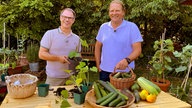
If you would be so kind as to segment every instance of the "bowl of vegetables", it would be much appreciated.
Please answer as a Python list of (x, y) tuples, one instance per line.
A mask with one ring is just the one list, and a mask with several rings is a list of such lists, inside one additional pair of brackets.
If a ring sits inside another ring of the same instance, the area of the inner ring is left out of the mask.
[[(105, 85), (104, 86), (97, 82), (94, 82), (93, 86), (94, 85), (93, 89), (92, 89), (88, 92), (87, 93), (85, 99), (85, 101), (95, 108), (108, 108), (115, 107), (122, 108), (126, 108), (133, 104), (135, 100), (135, 96), (128, 90), (130, 89), (124, 89), (122, 90), (114, 88), (112, 84), (110, 82), (106, 82), (98, 81), (104, 84), (105, 82)], [(98, 93), (99, 94), (103, 95), (100, 97), (98, 97)], [(105, 96), (104, 93), (101, 92), (106, 92)]]

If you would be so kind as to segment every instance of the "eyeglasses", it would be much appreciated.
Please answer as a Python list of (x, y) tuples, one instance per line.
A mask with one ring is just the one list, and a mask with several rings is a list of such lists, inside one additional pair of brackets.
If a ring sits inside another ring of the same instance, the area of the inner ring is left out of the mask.
[(61, 16), (64, 20), (65, 19), (73, 20), (75, 18), (73, 17), (68, 17), (63, 15)]

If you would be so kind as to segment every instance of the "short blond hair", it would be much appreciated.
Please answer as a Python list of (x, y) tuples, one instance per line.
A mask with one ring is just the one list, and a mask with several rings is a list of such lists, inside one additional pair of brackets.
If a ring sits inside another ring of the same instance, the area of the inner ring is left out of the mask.
[(76, 18), (76, 14), (74, 10), (70, 8), (64, 8), (60, 13), (60, 17), (62, 15), (63, 11), (68, 10), (72, 12), (74, 17), (75, 18)]
[(111, 6), (112, 3), (116, 3), (121, 5), (122, 6), (122, 10), (125, 11), (126, 11), (126, 9), (124, 3), (120, 0), (112, 0), (110, 4)]

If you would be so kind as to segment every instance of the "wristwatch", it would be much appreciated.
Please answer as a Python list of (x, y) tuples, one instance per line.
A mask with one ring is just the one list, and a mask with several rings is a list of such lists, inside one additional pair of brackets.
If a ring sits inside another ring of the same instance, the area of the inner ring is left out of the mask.
[(131, 62), (131, 60), (130, 59), (126, 57), (127, 58), (125, 58), (128, 64), (132, 63)]

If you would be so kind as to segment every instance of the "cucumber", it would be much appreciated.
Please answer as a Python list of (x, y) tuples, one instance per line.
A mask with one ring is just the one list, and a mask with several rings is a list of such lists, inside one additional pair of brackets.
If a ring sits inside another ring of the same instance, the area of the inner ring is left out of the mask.
[(100, 99), (102, 96), (96, 82), (93, 83), (94, 88), (95, 96), (96, 94), (96, 99)]
[(135, 83), (131, 86), (131, 91), (138, 90), (140, 89), (140, 87), (137, 82), (133, 82)]
[(108, 105), (108, 103), (109, 103), (117, 97), (119, 95), (117, 93), (113, 92), (113, 95), (104, 101), (99, 105), (104, 106)]
[(122, 101), (115, 106), (118, 107), (128, 104), (127, 103), (127, 101), (124, 100)]
[(135, 103), (139, 103), (140, 101), (140, 96), (138, 90), (134, 90), (133, 95), (134, 93), (135, 99)]
[(128, 97), (115, 88), (111, 83), (107, 81), (107, 83), (110, 87), (114, 89), (114, 91), (118, 93), (123, 99), (128, 100)]
[(96, 81), (101, 84), (105, 89), (111, 92), (115, 92), (116, 91), (112, 88), (105, 82), (101, 80)]
[(98, 82), (97, 84), (99, 89), (102, 96), (102, 97), (107, 95), (107, 93), (104, 89), (104, 87), (102, 87)]
[(118, 72), (116, 73), (114, 73), (116, 74), (112, 76), (115, 78), (118, 78), (122, 75), (120, 74), (122, 73)]
[(110, 102), (108, 106), (110, 107), (114, 107), (115, 106), (120, 102), (122, 101), (122, 100), (121, 96), (118, 96), (118, 98)]
[(96, 104), (100, 104), (101, 103), (105, 100), (112, 96), (112, 95), (115, 93), (111, 92), (105, 96), (101, 98), (96, 101)]

